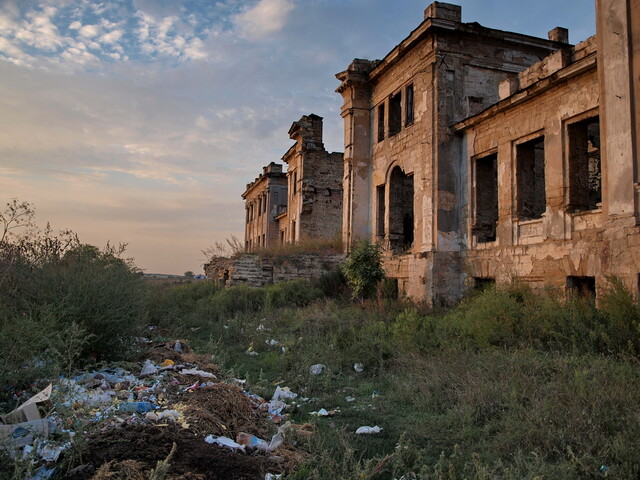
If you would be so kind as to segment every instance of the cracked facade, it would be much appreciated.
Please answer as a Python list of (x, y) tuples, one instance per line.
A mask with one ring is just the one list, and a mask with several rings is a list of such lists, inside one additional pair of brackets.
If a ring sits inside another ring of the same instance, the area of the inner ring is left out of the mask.
[(261, 175), (248, 185), (242, 197), (245, 201), (245, 250), (249, 252), (286, 243), (294, 243), (310, 239), (333, 239), (341, 234), (342, 202), (343, 153), (330, 153), (325, 150), (323, 142), (323, 118), (317, 115), (310, 114), (293, 123), (289, 131), (289, 136), (295, 142), (282, 158), (287, 165), (287, 170), (285, 174), (281, 164), (272, 163), (264, 167)]
[(638, 193), (640, 122), (638, 104), (640, 100), (640, 0), (597, 1), (597, 35), (577, 45), (569, 45), (567, 29), (553, 28), (547, 40), (483, 27), (476, 23), (461, 23), (461, 7), (436, 1), (426, 8), (423, 23), (381, 60), (355, 60), (339, 75), (345, 134), (342, 233), (347, 252), (358, 239), (369, 239), (383, 245), (386, 274), (398, 281), (399, 292), (435, 303), (455, 301), (466, 289), (494, 282), (503, 283), (518, 279), (536, 286), (551, 285), (595, 294), (607, 275), (616, 274), (637, 292), (640, 267), (640, 197)]

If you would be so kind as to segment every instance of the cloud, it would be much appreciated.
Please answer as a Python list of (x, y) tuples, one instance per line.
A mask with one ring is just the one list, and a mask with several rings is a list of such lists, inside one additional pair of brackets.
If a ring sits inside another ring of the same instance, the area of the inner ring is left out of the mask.
[(102, 43), (110, 44), (114, 44), (120, 40), (124, 34), (124, 30), (120, 29), (116, 29), (103, 35), (98, 39)]
[(88, 38), (92, 38), (97, 36), (100, 32), (100, 26), (96, 25), (83, 25), (79, 30), (79, 34), (81, 37)]
[(33, 47), (47, 51), (54, 51), (63, 45), (63, 39), (60, 34), (57, 27), (51, 21), (57, 11), (56, 7), (46, 6), (39, 11), (34, 10), (27, 13), (24, 21), (17, 25), (13, 26), (13, 34), (15, 38)]
[(238, 30), (245, 38), (252, 39), (260, 39), (278, 32), (284, 27), (289, 17), (290, 12), (294, 9), (294, 5), (291, 0), (259, 0), (257, 4), (242, 13), (235, 15), (233, 20)]

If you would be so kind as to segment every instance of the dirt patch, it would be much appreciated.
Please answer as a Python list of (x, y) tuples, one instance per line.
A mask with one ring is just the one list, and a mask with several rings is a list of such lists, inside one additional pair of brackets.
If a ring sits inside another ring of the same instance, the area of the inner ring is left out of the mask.
[(283, 472), (283, 460), (273, 455), (258, 452), (252, 453), (235, 452), (216, 445), (207, 444), (202, 436), (174, 424), (164, 426), (152, 425), (136, 425), (128, 424), (121, 428), (105, 431), (88, 440), (88, 452), (84, 462), (102, 466), (110, 462), (134, 461), (136, 465), (144, 465), (145, 471), (155, 467), (157, 462), (166, 458), (175, 442), (177, 447), (172, 459), (167, 479), (195, 479), (200, 478), (205, 480), (240, 479), (263, 479), (266, 472), (279, 473)]
[(258, 410), (252, 400), (238, 387), (234, 385), (220, 383), (200, 389), (181, 397), (181, 402), (184, 406), (185, 415), (191, 430), (200, 435), (206, 435), (210, 434), (227, 436), (233, 438), (240, 432), (250, 433), (260, 437), (266, 433), (267, 427), (266, 415)]

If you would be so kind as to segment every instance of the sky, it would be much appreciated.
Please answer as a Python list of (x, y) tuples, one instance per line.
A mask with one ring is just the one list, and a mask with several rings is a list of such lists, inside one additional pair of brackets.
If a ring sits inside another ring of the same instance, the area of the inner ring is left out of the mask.
[[(328, 151), (343, 151), (342, 120), (339, 113), (342, 102), (335, 74), (346, 69), (353, 58), (381, 59), (421, 23), (427, 0), (0, 0), (0, 207), (14, 198), (33, 204), (39, 226), (49, 222), (54, 230), (72, 229), (82, 242), (97, 245), (128, 243), (127, 256), (134, 257), (137, 266), (148, 273), (202, 273), (203, 249), (234, 235), (243, 240), (244, 208), (241, 193), (270, 161), (278, 162), (292, 143), (287, 134), (292, 122), (311, 112), (324, 117), (324, 144)], [(572, 44), (595, 34), (594, 0), (461, 0), (463, 22), (478, 22), (484, 26), (544, 37), (555, 26), (568, 27)]]

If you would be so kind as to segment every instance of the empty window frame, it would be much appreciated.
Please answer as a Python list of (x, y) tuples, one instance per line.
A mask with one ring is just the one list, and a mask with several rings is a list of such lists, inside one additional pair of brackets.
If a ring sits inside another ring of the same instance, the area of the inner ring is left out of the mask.
[(377, 199), (377, 222), (376, 229), (378, 237), (385, 237), (385, 184), (376, 187)]
[(406, 87), (405, 92), (405, 105), (406, 103), (405, 112), (405, 126), (411, 125), (414, 120), (414, 87), (412, 83)]
[(566, 285), (567, 295), (571, 297), (578, 297), (588, 299), (593, 299), (596, 295), (596, 286), (595, 277), (585, 276), (568, 276), (566, 279)]
[(396, 252), (403, 252), (411, 249), (414, 239), (414, 182), (413, 174), (408, 175), (404, 173), (400, 167), (396, 165), (391, 173), (389, 181), (389, 222), (388, 229), (389, 233), (390, 247)]
[(377, 111), (377, 136), (378, 142), (383, 141), (385, 137), (385, 106), (383, 102), (382, 104), (378, 106)]
[(475, 211), (472, 231), (479, 243), (496, 241), (496, 226), (498, 219), (498, 183), (497, 154), (493, 154), (485, 157), (474, 159), (474, 190), (473, 194)]
[(292, 192), (294, 195), (297, 191), (297, 172), (294, 171), (293, 173), (292, 182)]
[(495, 278), (487, 277), (473, 277), (474, 283), (473, 289), (480, 292), (490, 289), (495, 288), (496, 283)]
[(516, 148), (517, 208), (517, 214), (519, 219), (524, 220), (536, 219), (541, 218), (546, 209), (545, 168), (544, 141), (544, 136), (519, 144)]
[(567, 129), (569, 150), (568, 155), (568, 184), (569, 188), (568, 205), (569, 211), (592, 210), (597, 208), (602, 199), (601, 177), (600, 139), (599, 116), (595, 116), (569, 125)]
[(389, 100), (389, 137), (393, 136), (400, 132), (402, 127), (402, 95), (401, 91), (391, 96)]

